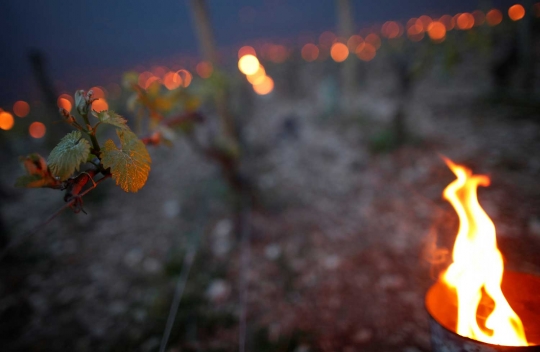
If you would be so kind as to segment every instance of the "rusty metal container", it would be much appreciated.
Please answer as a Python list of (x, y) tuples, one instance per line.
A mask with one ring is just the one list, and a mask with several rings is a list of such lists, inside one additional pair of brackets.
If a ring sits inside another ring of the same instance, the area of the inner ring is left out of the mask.
[(495, 352), (499, 351), (510, 352), (525, 352), (540, 351), (540, 278), (533, 275), (515, 272), (505, 271), (501, 285), (503, 293), (511, 306), (521, 319), (524, 326), (527, 339), (531, 345), (519, 347), (489, 344), (458, 335), (455, 331), (457, 323), (457, 298), (454, 291), (450, 289), (441, 281), (437, 281), (428, 291), (425, 301), (426, 308), (430, 316), (430, 327), (432, 348), (433, 352)]

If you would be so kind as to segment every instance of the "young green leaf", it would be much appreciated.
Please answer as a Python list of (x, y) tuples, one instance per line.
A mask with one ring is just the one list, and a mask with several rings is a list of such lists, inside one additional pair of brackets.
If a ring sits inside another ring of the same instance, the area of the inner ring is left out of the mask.
[(61, 183), (55, 178), (53, 176), (47, 166), (45, 159), (35, 152), (25, 157), (21, 157), (20, 160), (27, 172), (27, 175), (21, 176), (16, 180), (15, 187), (37, 188), (42, 187), (58, 188)]
[(106, 111), (96, 112), (94, 111), (92, 112), (95, 117), (98, 118), (101, 123), (103, 123), (111, 125), (117, 127), (121, 129), (129, 130), (129, 128), (126, 123), (128, 121), (113, 111), (108, 110), (110, 111), (104, 110)]
[(151, 159), (143, 142), (132, 132), (128, 130), (116, 130), (117, 134), (120, 140), (121, 146), (119, 150), (112, 140), (107, 140), (104, 145), (101, 156), (104, 167), (111, 169), (112, 176), (120, 187), (127, 192), (136, 192), (143, 187), (147, 180), (150, 169)]
[(90, 144), (87, 140), (83, 138), (80, 131), (73, 131), (62, 138), (58, 145), (52, 150), (48, 160), (49, 166), (53, 174), (57, 176), (62, 180), (65, 180), (70, 177), (73, 173), (79, 169), (80, 164), (86, 161), (90, 152)]

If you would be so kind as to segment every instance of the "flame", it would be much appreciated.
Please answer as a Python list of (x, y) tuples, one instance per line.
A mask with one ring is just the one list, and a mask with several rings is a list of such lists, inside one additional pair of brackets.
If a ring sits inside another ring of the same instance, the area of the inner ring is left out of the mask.
[[(460, 335), (488, 343), (509, 346), (524, 346), (528, 345), (521, 320), (512, 309), (502, 293), (500, 285), (502, 280), (503, 270), (503, 258), (497, 247), (495, 226), (478, 202), (476, 190), (478, 186), (489, 186), (490, 180), (486, 175), (473, 175), (470, 170), (445, 158), (446, 163), (458, 178), (447, 186), (443, 194), (444, 198), (450, 202), (458, 214), (460, 222), (459, 229), (453, 251), (453, 262), (443, 275), (442, 280), (449, 286), (456, 289), (458, 301), (458, 320), (456, 332)], [(477, 311), (484, 291), (494, 302), (494, 308), (485, 321), (485, 327), (480, 327), (477, 320)]]

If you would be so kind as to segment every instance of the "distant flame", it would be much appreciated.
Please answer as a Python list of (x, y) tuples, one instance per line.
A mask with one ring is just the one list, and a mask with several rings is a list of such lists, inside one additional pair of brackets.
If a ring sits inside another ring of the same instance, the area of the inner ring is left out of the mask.
[[(459, 229), (453, 251), (453, 262), (444, 274), (442, 278), (447, 285), (456, 289), (458, 301), (458, 320), (456, 332), (460, 335), (488, 343), (509, 346), (524, 346), (528, 345), (521, 320), (512, 309), (501, 291), (501, 284), (504, 267), (502, 256), (497, 247), (495, 226), (478, 202), (476, 190), (478, 186), (488, 186), (490, 182), (489, 177), (482, 175), (473, 175), (470, 170), (445, 158), (446, 163), (458, 178), (447, 186), (443, 194), (444, 198), (450, 202), (457, 212), (460, 222)], [(481, 327), (477, 319), (477, 311), (483, 294), (489, 296), (494, 302), (493, 309)]]

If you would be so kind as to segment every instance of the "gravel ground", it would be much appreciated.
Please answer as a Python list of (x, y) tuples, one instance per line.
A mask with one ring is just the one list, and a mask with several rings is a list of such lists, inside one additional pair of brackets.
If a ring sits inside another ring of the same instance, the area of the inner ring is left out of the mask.
[[(276, 93), (253, 100), (253, 117), (245, 124), (246, 139), (250, 149), (245, 165), (259, 187), (267, 208), (252, 213), (251, 261), (247, 271), (248, 291), (248, 345), (252, 351), (430, 351), (427, 318), (423, 305), (424, 294), (446, 261), (457, 227), (457, 216), (440, 195), (453, 176), (439, 157), (440, 153), (492, 177), (492, 185), (480, 191), (480, 201), (495, 222), (507, 268), (540, 274), (540, 183), (540, 126), (538, 116), (521, 114), (515, 107), (488, 104), (482, 99), (490, 85), (487, 64), (482, 58), (469, 57), (446, 79), (436, 68), (419, 81), (406, 108), (411, 139), (407, 145), (382, 153), (372, 153), (372, 137), (387, 130), (399, 98), (392, 88), (396, 81), (384, 57), (368, 64), (359, 92), (347, 98), (342, 113), (322, 114), (330, 103), (319, 96), (336, 84), (332, 79), (320, 80), (335, 70), (328, 64), (304, 65), (298, 74), (304, 84), (298, 97), (283, 96), (276, 78)], [(0, 206), (10, 237), (19, 241), (0, 265), (0, 343), (3, 351), (157, 351), (176, 279), (187, 244), (194, 238), (201, 242), (172, 335), (171, 351), (227, 351), (237, 349), (238, 333), (240, 256), (226, 191), (215, 166), (201, 159), (181, 140), (174, 147), (152, 150), (152, 171), (147, 185), (137, 194), (125, 194), (108, 182), (87, 197), (85, 207), (88, 215), (65, 212), (37, 233), (23, 237), (62, 204), (60, 193), (50, 190), (16, 190), (8, 187), (20, 172), (14, 156), (3, 153), (1, 181), (10, 196)], [(28, 145), (12, 145), (15, 154), (27, 152)]]

